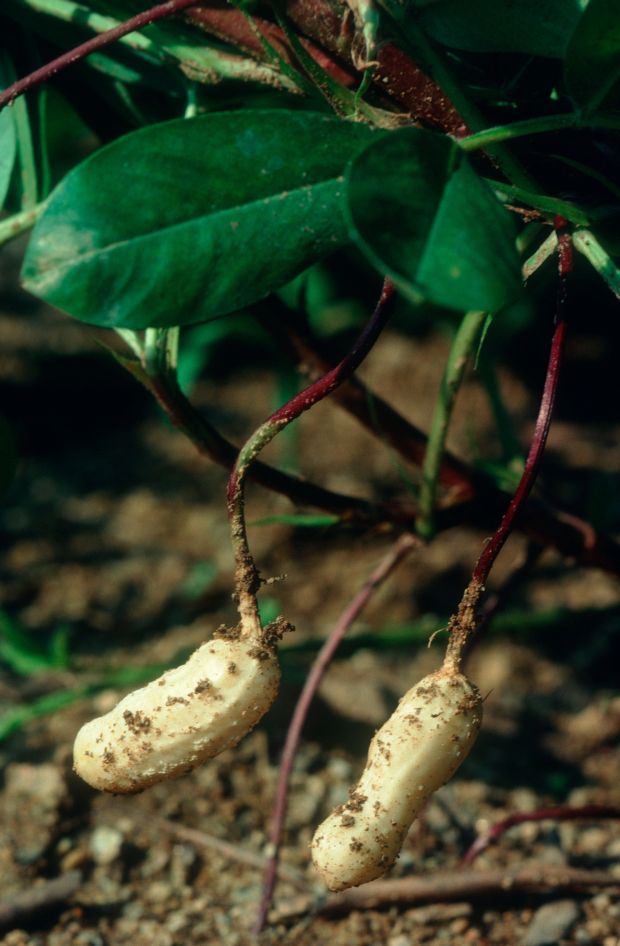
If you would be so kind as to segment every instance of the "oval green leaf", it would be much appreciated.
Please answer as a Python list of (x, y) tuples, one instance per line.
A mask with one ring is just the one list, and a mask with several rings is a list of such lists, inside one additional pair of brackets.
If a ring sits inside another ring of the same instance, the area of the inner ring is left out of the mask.
[(55, 190), (31, 237), (22, 273), (25, 288), (78, 319), (101, 326), (140, 329), (202, 322), (248, 305), (285, 283), (303, 269), (349, 241), (343, 211), (343, 172), (352, 156), (379, 133), (364, 125), (348, 123), (317, 113), (275, 109), (217, 113), (163, 123), (136, 131), (100, 150), (72, 171)]
[(371, 143), (352, 162), (347, 171), (347, 210), (352, 238), (380, 272), (389, 274), (404, 293), (415, 302), (424, 298), (436, 304), (462, 311), (475, 309), (496, 311), (519, 295), (522, 283), (513, 222), (484, 181), (477, 176), (456, 145), (445, 137), (415, 128), (405, 128)]

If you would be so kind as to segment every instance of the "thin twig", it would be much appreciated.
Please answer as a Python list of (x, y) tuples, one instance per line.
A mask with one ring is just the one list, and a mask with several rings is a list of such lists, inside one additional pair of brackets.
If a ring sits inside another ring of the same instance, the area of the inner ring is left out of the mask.
[(353, 623), (359, 616), (375, 592), (401, 562), (418, 543), (412, 535), (404, 534), (391, 548), (343, 612), (318, 653), (307, 677), (297, 702), (288, 728), (280, 764), (269, 837), (270, 852), (263, 876), (263, 890), (254, 932), (260, 933), (264, 927), (273, 896), (278, 869), (280, 849), (288, 803), (288, 791), (292, 769), (309, 708), (320, 684), (341, 642)]
[(82, 875), (80, 871), (74, 870), (38, 884), (29, 884), (27, 889), (13, 893), (10, 898), (0, 902), (0, 931), (10, 929), (18, 928), (29, 922), (38, 915), (52, 909), (60, 907), (70, 899), (82, 883)]
[(546, 820), (564, 821), (569, 820), (581, 820), (620, 819), (620, 807), (595, 804), (579, 806), (561, 805), (538, 809), (527, 812), (516, 812), (492, 825), (479, 835), (467, 851), (461, 862), (462, 866), (470, 866), (478, 856), (494, 843), (508, 830), (513, 827), (521, 824)]
[(374, 345), (391, 315), (395, 295), (393, 283), (386, 278), (377, 304), (369, 321), (351, 349), (339, 363), (277, 410), (254, 432), (241, 449), (229, 478), (227, 495), (230, 526), (236, 565), (235, 574), (237, 602), (242, 625), (245, 629), (261, 627), (255, 594), (260, 586), (260, 579), (249, 549), (244, 514), (244, 490), (246, 474), (260, 452), (274, 437), (290, 423), (332, 392), (352, 375)]
[(501, 550), (512, 531), (515, 521), (522, 509), (534, 485), (543, 455), (549, 431), (558, 385), (567, 327), (565, 313), (567, 276), (572, 271), (573, 261), (572, 239), (566, 228), (568, 222), (559, 217), (554, 221), (558, 239), (559, 277), (554, 330), (552, 337), (546, 375), (537, 419), (530, 447), (521, 478), (498, 527), (480, 555), (456, 613), (450, 621), (450, 637), (446, 654), (446, 663), (458, 669), (470, 638), (478, 628), (477, 613), (478, 603), (491, 570)]
[(167, 0), (167, 2), (154, 6), (136, 15), (114, 27), (95, 36), (65, 53), (19, 80), (0, 93), (0, 109), (12, 103), (16, 98), (47, 81), (69, 66), (85, 58), (94, 52), (109, 45), (130, 33), (141, 29), (150, 24), (174, 15), (179, 12), (197, 4), (200, 0)]
[(312, 911), (321, 915), (338, 916), (352, 911), (438, 903), (479, 901), (504, 899), (524, 895), (557, 895), (569, 892), (573, 893), (605, 888), (620, 889), (620, 879), (607, 872), (545, 865), (525, 867), (515, 870), (475, 870), (431, 873), (426, 876), (407, 877), (391, 880), (380, 880), (330, 896), (321, 903), (309, 901), (288, 911), (279, 910), (273, 920), (282, 921), (293, 920)]
[[(167, 819), (154, 817), (150, 814), (133, 810), (129, 812), (124, 808), (118, 810), (118, 814), (139, 821), (144, 827), (160, 831), (191, 844), (198, 848), (214, 851), (230, 860), (258, 870), (264, 870), (267, 860), (264, 854), (254, 852), (239, 844), (235, 844), (198, 829), (192, 828)], [(301, 873), (286, 865), (279, 864), (278, 869), (278, 875), (280, 879), (307, 893), (309, 885), (308, 880)]]
[(466, 367), (475, 348), (487, 317), (485, 312), (473, 311), (465, 314), (456, 333), (450, 350), (436, 401), (422, 469), (422, 478), (419, 495), (419, 505), (417, 527), (418, 534), (428, 540), (435, 532), (435, 507), (441, 467), (449, 426), (458, 393), (464, 377)]

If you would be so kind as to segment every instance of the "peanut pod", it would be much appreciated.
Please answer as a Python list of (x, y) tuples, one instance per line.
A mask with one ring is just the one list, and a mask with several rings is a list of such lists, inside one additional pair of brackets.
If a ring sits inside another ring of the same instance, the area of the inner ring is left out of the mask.
[(189, 771), (206, 760), (235, 745), (251, 730), (271, 706), (278, 691), (280, 672), (275, 648), (257, 643), (256, 638), (216, 637), (198, 648), (182, 666), (167, 672), (154, 681), (124, 697), (110, 712), (85, 724), (78, 733), (74, 747), (74, 766), (76, 773), (94, 788), (115, 793), (135, 793), (155, 783)]
[(424, 678), (404, 695), (394, 713), (372, 739), (364, 772), (345, 804), (335, 809), (316, 831), (311, 846), (313, 863), (329, 889), (336, 891), (363, 884), (384, 874), (397, 858), (409, 828), (429, 797), (450, 778), (469, 752), (475, 740), (482, 718), (482, 700), (476, 687), (462, 674), (444, 668)]

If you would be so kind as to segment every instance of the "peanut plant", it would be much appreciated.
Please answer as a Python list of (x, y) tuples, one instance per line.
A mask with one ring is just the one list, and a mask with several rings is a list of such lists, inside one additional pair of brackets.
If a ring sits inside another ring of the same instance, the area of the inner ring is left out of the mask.
[[(339, 890), (379, 877), (394, 863), (412, 820), (472, 749), (481, 719), (481, 697), (461, 665), (497, 607), (483, 600), (489, 573), (513, 529), (530, 540), (530, 567), (540, 549), (550, 547), (581, 564), (620, 575), (620, 546), (611, 537), (532, 491), (543, 458), (568, 330), (566, 301), (577, 256), (590, 281), (601, 281), (620, 298), (617, 161), (620, 130), (620, 3), (615, 0), (520, 0), (503, 8), (489, 1), (299, 0), (269, 3), (172, 0), (146, 10), (127, 0), (5, 0), (3, 6), (0, 111), (0, 242), (30, 231), (20, 274), (26, 290), (75, 319), (117, 333), (126, 348), (113, 356), (151, 393), (167, 416), (207, 458), (231, 470), (227, 497), (239, 624), (217, 630), (184, 664), (125, 697), (110, 713), (85, 725), (75, 741), (75, 769), (90, 785), (110, 792), (133, 792), (190, 769), (236, 743), (269, 711), (279, 683), (278, 642), (289, 627), (283, 617), (264, 625), (257, 602), (262, 580), (248, 543), (244, 491), (247, 476), (337, 524), (390, 529), (402, 544), (380, 579), (411, 549), (430, 542), (444, 528), (468, 522), (490, 533), (451, 621), (443, 668), (413, 686), (371, 743), (366, 770), (347, 801), (316, 830), (312, 859), (329, 888)], [(270, 416), (239, 449), (194, 407), (179, 377), (179, 347), (194, 328), (248, 312), (315, 379)], [(347, 496), (259, 461), (260, 451), (302, 413), (329, 396), (420, 472), (414, 496), (391, 502)], [(401, 320), (420, 312), (453, 328), (453, 340), (427, 436), (352, 376), (379, 337), (397, 305)], [(310, 331), (309, 297), (317, 272), (336, 272), (343, 258), (379, 295), (366, 327), (335, 367)], [(510, 315), (526, 311), (547, 364), (533, 436), (522, 458), (497, 381), (496, 363), (511, 338)], [(465, 369), (475, 362), (493, 408), (504, 455), (503, 466), (472, 465), (446, 451), (446, 437)], [(309, 680), (285, 752), (258, 928), (266, 922), (286, 807), (287, 778), (310, 699), (351, 620), (345, 618)], [(49, 111), (69, 117), (90, 133), (85, 155), (60, 159), (50, 144)], [(542, 268), (556, 269), (557, 295), (553, 313), (540, 306), (529, 281)]]

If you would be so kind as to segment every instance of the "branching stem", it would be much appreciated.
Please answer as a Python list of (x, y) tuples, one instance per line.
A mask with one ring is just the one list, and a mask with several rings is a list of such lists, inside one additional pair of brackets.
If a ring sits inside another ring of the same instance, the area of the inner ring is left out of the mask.
[(260, 621), (256, 599), (256, 594), (260, 585), (260, 579), (249, 549), (244, 513), (244, 493), (245, 479), (249, 468), (263, 448), (286, 426), (319, 401), (326, 397), (351, 376), (371, 349), (387, 322), (393, 308), (394, 288), (390, 280), (385, 278), (379, 300), (369, 321), (350, 351), (340, 362), (271, 415), (252, 435), (241, 449), (229, 478), (227, 495), (229, 516), (236, 567), (236, 595), (242, 626), (247, 629), (260, 630)]

